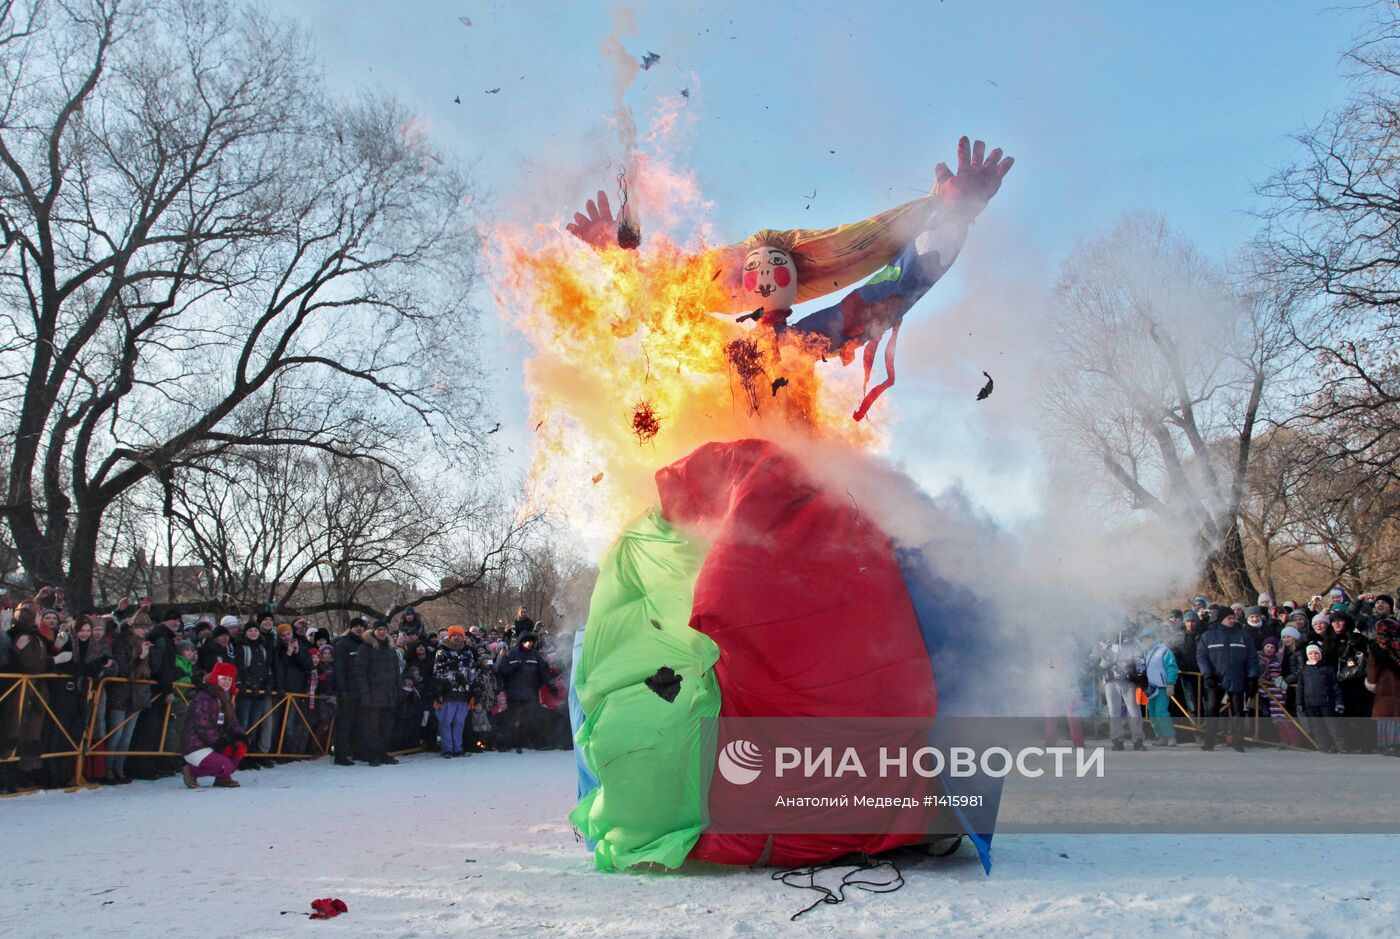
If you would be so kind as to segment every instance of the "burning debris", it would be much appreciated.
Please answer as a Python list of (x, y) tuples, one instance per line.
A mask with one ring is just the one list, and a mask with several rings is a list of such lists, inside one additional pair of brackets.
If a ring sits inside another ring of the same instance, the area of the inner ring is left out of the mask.
[(618, 173), (617, 181), (619, 186), (621, 203), (619, 208), (617, 226), (617, 241), (619, 246), (628, 250), (634, 250), (639, 247), (641, 240), (640, 226), (635, 220), (629, 208), (628, 186), (626, 172)]
[(736, 318), (736, 322), (742, 323), (749, 320), (752, 320), (756, 322), (761, 318), (764, 311), (764, 307), (760, 307), (750, 313), (742, 314)]
[(599, 483), (604, 477), (604, 472), (597, 472), (592, 478), (592, 483), (595, 485)]
[(778, 390), (783, 387), (787, 386), (790, 383), (786, 377), (780, 377), (771, 382), (771, 392), (773, 397), (776, 397)]
[(660, 430), (660, 420), (651, 404), (645, 401), (641, 401), (634, 404), (632, 416), (632, 427), (634, 435), (638, 438), (639, 443), (644, 444), (651, 441)]
[(992, 394), (994, 385), (992, 377), (984, 371), (982, 373), (987, 379), (985, 384), (978, 393), (976, 400), (984, 400)]
[(658, 54), (649, 51), (641, 58), (641, 66), (642, 70), (650, 70), (661, 58)]
[(725, 346), (725, 356), (737, 374), (748, 398), (751, 413), (755, 413), (759, 410), (758, 387), (758, 378), (766, 377), (763, 365), (763, 355), (756, 340), (742, 338), (733, 340)]

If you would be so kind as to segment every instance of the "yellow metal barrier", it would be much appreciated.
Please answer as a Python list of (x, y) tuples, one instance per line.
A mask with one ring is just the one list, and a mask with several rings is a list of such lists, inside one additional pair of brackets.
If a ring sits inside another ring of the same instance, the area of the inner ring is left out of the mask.
[[(84, 776), (89, 758), (134, 757), (182, 757), (175, 720), (182, 717), (195, 687), (187, 682), (176, 683), (173, 694), (140, 709), (130, 710), (120, 722), (99, 732), (112, 686), (123, 684), (156, 687), (156, 681), (107, 676), (95, 681), (57, 673), (34, 675), (0, 673), (0, 764), (30, 760), (75, 759), (73, 786), (92, 786)], [(251, 740), (266, 725), (276, 727), (276, 743), (268, 752), (250, 750), (246, 757), (262, 759), (313, 759), (330, 754), (334, 734), (335, 716), (318, 732), (311, 703), (314, 698), (323, 703), (331, 696), (296, 693), (270, 694), (271, 706), (245, 729)], [(43, 683), (82, 681), (83, 728), (75, 739), (51, 706)], [(155, 749), (109, 749), (119, 732), (153, 707), (162, 708), (159, 740)], [(37, 746), (51, 720), (71, 748), (35, 754), (22, 752), (30, 741)], [(289, 729), (293, 740), (300, 740), (304, 731), (305, 746), (289, 751)], [(393, 752), (397, 754), (417, 752), (419, 748)], [(36, 707), (41, 713), (37, 721), (34, 716)]]
[[(76, 740), (50, 705), (47, 694), (48, 684), (56, 681), (69, 682), (79, 681), (75, 676), (58, 673), (27, 674), (13, 673), (0, 673), (0, 686), (8, 685), (0, 694), (0, 763), (17, 763), (74, 758), (76, 766), (70, 784), (74, 786), (84, 786), (83, 769), (84, 749), (80, 737)], [(71, 749), (44, 752), (40, 745), (48, 727), (56, 727)], [(24, 753), (27, 744), (40, 749), (38, 753)]]
[[(1254, 723), (1253, 736), (1246, 735), (1244, 739), (1248, 742), (1307, 752), (1307, 748), (1294, 746), (1282, 741), (1264, 740), (1260, 735), (1263, 704), (1267, 697), (1262, 690), (1257, 689), (1253, 697), (1253, 709)], [(1200, 672), (1191, 672), (1181, 671), (1179, 677), (1191, 676), (1195, 678), (1196, 715), (1193, 719), (1174, 697), (1173, 700), (1190, 722), (1189, 726), (1173, 725), (1179, 728), (1198, 732), (1202, 731), (1202, 694), (1204, 686), (1204, 678)], [(1289, 722), (1315, 750), (1320, 749), (1316, 742), (1298, 720), (1294, 714), (1285, 707), (1283, 711)], [(1229, 714), (1230, 703), (1226, 697), (1222, 714)]]

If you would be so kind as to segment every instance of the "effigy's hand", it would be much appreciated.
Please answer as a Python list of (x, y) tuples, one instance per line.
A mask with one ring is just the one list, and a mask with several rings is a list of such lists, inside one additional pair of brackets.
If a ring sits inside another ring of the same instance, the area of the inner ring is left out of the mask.
[(581, 240), (597, 248), (617, 245), (617, 220), (613, 217), (607, 194), (601, 190), (596, 193), (596, 202), (590, 199), (586, 204), (587, 214), (576, 212), (572, 223), (566, 224), (566, 230)]
[(1013, 157), (1003, 157), (1003, 152), (999, 147), (986, 154), (984, 141), (979, 140), (972, 144), (965, 135), (958, 142), (958, 167), (956, 175), (943, 163), (938, 164), (935, 171), (936, 180), (935, 191), (949, 206), (974, 215), (982, 210), (999, 189), (1003, 179), (1014, 163)]

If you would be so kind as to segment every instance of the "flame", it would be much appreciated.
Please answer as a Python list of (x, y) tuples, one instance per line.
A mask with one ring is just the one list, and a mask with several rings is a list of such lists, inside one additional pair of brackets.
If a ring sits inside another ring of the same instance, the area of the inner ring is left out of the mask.
[[(656, 159), (639, 159), (631, 191), (645, 194), (642, 248), (595, 250), (557, 227), (519, 229), (499, 224), (484, 233), (491, 257), (491, 285), (499, 315), (527, 338), (534, 352), (524, 363), (534, 445), (528, 490), (539, 507), (558, 511), (585, 539), (609, 540), (621, 525), (655, 501), (654, 472), (706, 442), (748, 436), (783, 438), (798, 435), (870, 448), (884, 444), (882, 431), (850, 418), (862, 395), (860, 368), (842, 369), (837, 355), (804, 343), (791, 331), (778, 338), (767, 326), (740, 323), (709, 311), (726, 308), (730, 300), (714, 254), (702, 241), (680, 245), (665, 230), (689, 222), (696, 231), (707, 232), (702, 219), (681, 219), (677, 208), (703, 206), (694, 178)], [(754, 339), (762, 355), (762, 369), (747, 391), (725, 352), (731, 340)], [(639, 405), (647, 405), (657, 422), (655, 435), (638, 434), (635, 419)], [(788, 381), (774, 392), (772, 383), (781, 377)]]

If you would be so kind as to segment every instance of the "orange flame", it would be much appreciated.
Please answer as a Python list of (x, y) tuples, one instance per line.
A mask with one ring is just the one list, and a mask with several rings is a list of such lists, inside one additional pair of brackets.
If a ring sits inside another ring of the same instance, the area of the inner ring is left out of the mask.
[[(706, 442), (748, 436), (776, 438), (797, 434), (870, 447), (885, 442), (879, 430), (850, 418), (861, 396), (859, 369), (841, 369), (837, 356), (803, 344), (791, 331), (777, 338), (768, 327), (737, 322), (708, 312), (727, 307), (730, 299), (713, 253), (698, 245), (688, 250), (654, 227), (657, 215), (672, 223), (670, 215), (650, 209), (662, 199), (671, 206), (700, 204), (693, 180), (654, 161), (641, 161), (633, 191), (646, 193), (642, 248), (636, 251), (591, 248), (559, 229), (520, 230), (498, 225), (485, 236), (493, 252), (492, 287), (499, 314), (529, 339), (535, 353), (525, 362), (534, 444), (529, 488), (542, 507), (558, 510), (587, 538), (606, 538), (655, 500), (654, 472)], [(762, 370), (747, 393), (724, 350), (733, 339), (755, 338), (762, 354)], [(637, 435), (634, 419), (639, 403), (648, 405), (657, 422), (655, 435)]]

